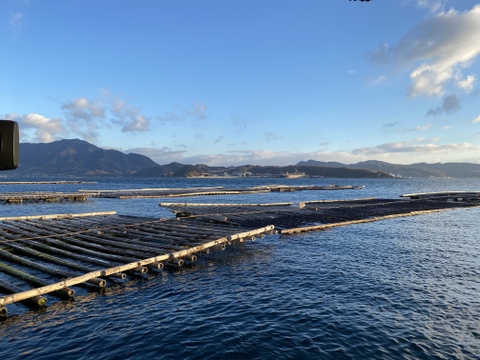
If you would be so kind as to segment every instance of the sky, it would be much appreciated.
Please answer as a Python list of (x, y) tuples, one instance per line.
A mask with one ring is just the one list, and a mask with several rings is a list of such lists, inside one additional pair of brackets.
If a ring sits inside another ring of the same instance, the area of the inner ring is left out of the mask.
[(378, 160), (397, 164), (463, 162), (480, 163), (480, 1), (454, 0), (373, 0), (369, 2), (337, 0), (1, 0), (0, 5), (0, 118), (18, 121), (21, 142), (41, 143), (78, 138), (103, 148), (144, 154), (159, 164), (175, 162), (216, 166), (257, 165), (288, 165), (307, 160), (334, 161), (350, 164), (368, 160)]

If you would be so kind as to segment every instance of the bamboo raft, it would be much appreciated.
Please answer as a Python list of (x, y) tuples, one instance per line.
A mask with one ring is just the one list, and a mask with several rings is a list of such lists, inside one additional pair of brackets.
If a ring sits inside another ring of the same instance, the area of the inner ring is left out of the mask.
[(419, 193), (405, 194), (400, 197), (408, 197), (411, 199), (431, 199), (451, 201), (471, 201), (480, 200), (480, 191), (443, 191), (439, 192), (429, 192)]
[(53, 185), (51, 184), (57, 185), (61, 185), (82, 184), (94, 184), (98, 182), (92, 181), (68, 180), (54, 180), (52, 181), (2, 181), (1, 180), (0, 185)]
[(317, 201), (312, 201), (297, 203), (251, 204), (203, 204), (171, 203), (161, 202), (160, 206), (166, 207), (176, 214), (177, 218), (195, 218), (207, 221), (238, 226), (243, 226), (247, 224), (251, 226), (263, 226), (268, 223), (273, 225), (283, 234), (291, 234), (308, 231), (326, 229), (337, 226), (369, 222), (395, 217), (410, 216), (435, 212), (450, 209), (480, 206), (480, 201), (463, 201), (451, 202), (436, 198), (426, 196), (420, 200), (392, 199), (380, 199), (374, 198), (351, 200)]
[(44, 202), (48, 203), (52, 202), (71, 201), (86, 201), (88, 197), (92, 197), (96, 195), (95, 193), (79, 192), (66, 193), (58, 192), (13, 192), (11, 193), (0, 193), (0, 203), (14, 204), (28, 202)]
[(214, 225), (192, 219), (156, 219), (117, 215), (113, 212), (67, 215), (57, 215), (3, 218), (0, 227), (0, 315), (7, 315), (7, 305), (21, 301), (29, 305), (44, 306), (46, 302), (44, 294), (51, 294), (60, 299), (68, 299), (74, 296), (75, 291), (72, 287), (78, 285), (100, 288), (106, 286), (106, 282), (146, 273), (150, 269), (159, 270), (166, 266), (178, 267), (195, 261), (200, 253), (208, 252), (214, 247), (225, 249), (226, 245), (265, 236), (275, 230), (273, 226), (254, 228), (247, 226)]
[(269, 185), (265, 186), (261, 186), (245, 188), (236, 188), (229, 189), (222, 186), (216, 187), (171, 188), (155, 188), (133, 189), (111, 190), (79, 190), (79, 192), (84, 192), (95, 193), (94, 197), (109, 198), (127, 199), (136, 198), (162, 198), (175, 197), (198, 196), (227, 195), (252, 194), (275, 192), (288, 192), (312, 190), (350, 190), (363, 189), (365, 186), (335, 185), (320, 186), (314, 185), (302, 185), (298, 186), (282, 185)]

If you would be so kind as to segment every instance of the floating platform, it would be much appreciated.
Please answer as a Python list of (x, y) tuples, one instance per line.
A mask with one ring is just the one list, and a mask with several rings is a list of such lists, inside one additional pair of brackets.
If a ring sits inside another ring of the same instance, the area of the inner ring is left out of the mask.
[(320, 186), (314, 185), (293, 186), (285, 185), (269, 185), (267, 186), (261, 186), (245, 188), (224, 188), (223, 186), (215, 187), (172, 188), (155, 188), (133, 189), (111, 190), (78, 190), (81, 192), (95, 193), (95, 197), (108, 198), (130, 199), (133, 198), (161, 198), (176, 197), (199, 196), (226, 195), (253, 194), (273, 192), (289, 192), (313, 190), (321, 191), (328, 190), (352, 190), (363, 189), (365, 186), (335, 185)]
[(385, 199), (369, 198), (370, 199), (322, 201), (313, 201), (297, 203), (257, 204), (214, 204), (160, 203), (161, 206), (170, 208), (178, 217), (197, 218), (206, 221), (239, 226), (263, 226), (268, 223), (273, 225), (284, 234), (290, 234), (308, 231), (325, 229), (338, 226), (375, 221), (389, 218), (422, 214), (450, 209), (480, 206), (480, 202), (466, 201), (449, 202), (442, 199), (434, 199), (426, 198), (422, 200), (392, 199)]
[(200, 196), (229, 195), (236, 195), (255, 194), (273, 192), (288, 192), (312, 190), (344, 190), (361, 189), (365, 187), (361, 186), (342, 186), (338, 185), (318, 186), (309, 185), (299, 186), (270, 185), (266, 186), (236, 189), (230, 189), (222, 187), (205, 187), (183, 188), (154, 188), (132, 189), (110, 190), (78, 190), (78, 192), (67, 193), (59, 192), (20, 192), (0, 193), (0, 203), (15, 204), (33, 202), (46, 202), (44, 203), (67, 201), (85, 201), (89, 198), (108, 198), (123, 199), (146, 198), (162, 198), (177, 197)]
[(92, 197), (96, 194), (83, 192), (84, 193), (75, 192), (71, 193), (55, 192), (14, 192), (10, 193), (0, 193), (0, 203), (14, 204), (28, 202), (46, 202), (77, 201), (86, 201), (88, 197)]
[(1, 180), (0, 185), (61, 185), (82, 184), (94, 184), (98, 182), (92, 181), (68, 180), (54, 180), (52, 181), (2, 181)]
[(7, 315), (7, 305), (18, 302), (25, 302), (35, 306), (44, 306), (46, 302), (44, 295), (50, 294), (55, 298), (72, 298), (75, 292), (73, 287), (80, 286), (102, 288), (109, 282), (144, 273), (150, 269), (157, 271), (165, 266), (178, 267), (186, 263), (195, 261), (197, 257), (215, 247), (223, 249), (229, 244), (262, 237), (280, 230), (284, 235), (406, 216), (411, 216), (461, 208), (478, 207), (480, 203), (477, 198), (463, 194), (451, 202), (449, 197), (423, 194), (405, 194), (399, 199), (383, 199), (371, 198), (347, 200), (321, 200), (296, 203), (290, 202), (263, 204), (213, 204), (159, 203), (177, 215), (172, 219), (156, 219), (132, 216), (122, 216), (112, 212), (99, 213), (29, 216), (0, 219), (0, 315)]
[(428, 199), (435, 200), (458, 201), (475, 201), (480, 200), (480, 191), (442, 191), (440, 192), (429, 192), (405, 194), (400, 197), (408, 197), (411, 199)]
[(45, 294), (52, 294), (55, 298), (68, 299), (74, 296), (75, 291), (72, 287), (78, 285), (103, 288), (109, 280), (124, 279), (131, 274), (143, 274), (150, 269), (160, 270), (165, 266), (180, 267), (186, 262), (195, 262), (198, 254), (207, 252), (214, 247), (224, 249), (226, 245), (239, 241), (252, 240), (274, 231), (274, 227), (270, 226), (254, 229), (249, 226), (230, 226), (201, 222), (191, 219), (156, 219), (117, 215), (113, 212), (101, 213), (66, 215), (50, 215), (8, 218), (2, 218), (0, 226), (0, 315), (6, 315), (7, 311), (6, 306), (15, 302), (26, 302), (37, 307), (46, 304)]

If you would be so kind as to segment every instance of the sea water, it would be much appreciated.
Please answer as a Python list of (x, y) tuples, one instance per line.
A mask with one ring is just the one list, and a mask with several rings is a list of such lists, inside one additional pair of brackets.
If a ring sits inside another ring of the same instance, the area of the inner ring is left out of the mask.
[[(480, 208), (469, 208), (341, 227), (325, 231), (286, 236), (272, 235), (255, 241), (233, 245), (200, 258), (194, 267), (171, 271), (153, 272), (124, 282), (112, 283), (102, 292), (78, 291), (75, 300), (67, 302), (52, 299), (44, 311), (34, 311), (15, 304), (8, 306), (10, 316), (0, 324), (0, 359), (368, 359), (471, 359), (480, 357), (480, 227), (478, 223)], [(112, 179), (100, 178), (93, 184), (51, 185), (1, 185), (0, 191), (61, 191), (206, 186), (245, 187), (276, 184), (315, 185), (366, 185), (362, 190), (315, 191), (181, 198), (180, 202), (253, 203), (375, 197), (396, 198), (405, 193), (450, 190), (479, 190), (477, 180), (437, 179)], [(76, 202), (0, 205), (0, 217), (9, 216), (114, 211), (120, 214), (168, 218), (174, 215), (157, 205), (162, 201), (179, 202), (177, 198), (120, 200), (91, 198), (85, 202)]]

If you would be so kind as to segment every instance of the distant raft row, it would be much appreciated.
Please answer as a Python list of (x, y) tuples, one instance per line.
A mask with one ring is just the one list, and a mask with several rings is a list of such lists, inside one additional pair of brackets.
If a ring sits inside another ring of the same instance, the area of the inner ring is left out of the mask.
[(267, 185), (262, 186), (243, 188), (224, 188), (223, 186), (215, 187), (170, 188), (155, 188), (133, 189), (107, 190), (79, 190), (79, 192), (95, 193), (94, 197), (127, 199), (136, 198), (149, 198), (176, 197), (199, 196), (228, 195), (253, 194), (275, 192), (288, 192), (312, 190), (350, 190), (363, 189), (365, 186), (335, 185), (320, 186), (314, 185), (293, 186), (285, 185)]
[[(152, 188), (130, 189), (104, 190), (78, 190), (78, 192), (67, 193), (59, 192), (8, 192), (0, 193), (0, 203), (12, 204), (36, 202), (37, 203), (46, 203), (68, 201), (85, 201), (89, 198), (106, 198), (123, 199), (146, 198), (160, 198), (177, 197), (200, 196), (229, 195), (255, 194), (273, 192), (289, 192), (311, 190), (344, 190), (361, 189), (365, 187), (361, 186), (344, 186), (338, 185), (318, 186), (312, 185), (296, 186), (274, 185), (254, 187), (236, 189), (220, 187), (204, 187), (182, 188)], [(51, 182), (56, 184), (65, 182)], [(20, 182), (16, 184), (24, 184)]]
[(6, 306), (15, 302), (24, 302), (38, 307), (45, 305), (46, 300), (43, 295), (51, 293), (55, 298), (66, 299), (73, 297), (75, 292), (71, 287), (77, 285), (103, 288), (109, 280), (124, 279), (129, 275), (143, 274), (150, 269), (159, 270), (166, 266), (180, 267), (187, 262), (195, 262), (198, 254), (208, 252), (213, 247), (224, 249), (229, 244), (261, 237), (274, 231), (274, 226), (266, 226), (258, 229), (242, 226), (229, 226), (189, 220), (165, 219), (156, 219), (117, 215), (113, 212), (101, 213), (66, 215), (52, 215), (32, 217), (4, 218), (0, 226), (0, 315), (6, 315), (7, 311)]
[(449, 209), (480, 206), (480, 201), (447, 201), (429, 198), (426, 196), (419, 200), (393, 199), (379, 199), (373, 198), (352, 200), (314, 201), (295, 203), (259, 204), (203, 204), (171, 203), (161, 202), (160, 206), (170, 208), (178, 218), (195, 218), (207, 221), (238, 226), (263, 226), (270, 223), (283, 234), (290, 234), (307, 231), (325, 229), (336, 226), (375, 221), (388, 218), (421, 214)]
[(71, 193), (55, 192), (16, 192), (12, 193), (0, 193), (0, 203), (15, 204), (21, 203), (40, 202), (50, 203), (51, 202), (74, 201), (86, 201), (88, 197), (92, 197), (96, 195), (93, 193), (83, 193), (75, 192)]

